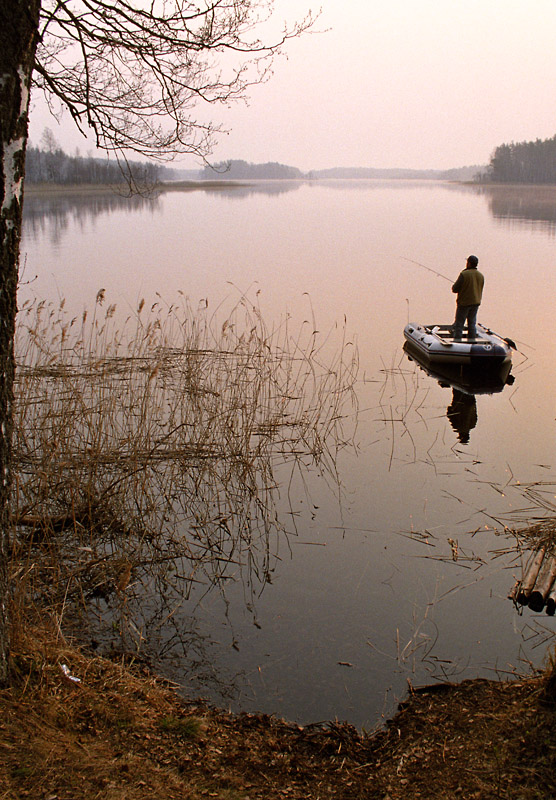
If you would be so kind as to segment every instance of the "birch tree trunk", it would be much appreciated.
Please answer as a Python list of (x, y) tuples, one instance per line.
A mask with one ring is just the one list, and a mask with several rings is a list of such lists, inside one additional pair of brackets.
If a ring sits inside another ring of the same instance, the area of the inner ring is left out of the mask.
[(28, 132), (29, 89), (36, 50), (40, 0), (0, 0), (0, 159), (3, 187), (0, 214), (0, 683), (5, 683), (7, 679), (9, 632), (8, 621), (8, 585), (7, 560), (9, 533), (8, 499), (11, 479), (11, 445), (13, 421), (14, 339), (17, 298), (18, 264), (21, 231), (25, 154)]

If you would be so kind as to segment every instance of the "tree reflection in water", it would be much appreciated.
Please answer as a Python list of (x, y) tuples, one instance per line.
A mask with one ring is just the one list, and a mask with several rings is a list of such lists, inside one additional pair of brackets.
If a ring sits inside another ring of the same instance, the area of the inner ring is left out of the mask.
[(129, 214), (146, 209), (153, 212), (160, 208), (159, 193), (153, 192), (145, 196), (137, 195), (130, 197), (118, 192), (117, 189), (107, 186), (93, 189), (78, 188), (73, 191), (67, 189), (59, 193), (52, 191), (33, 191), (32, 186), (26, 193), (24, 208), (24, 220), (23, 237), (33, 239), (38, 238), (48, 228), (52, 244), (58, 244), (67, 232), (71, 223), (76, 221), (82, 229), (89, 222), (94, 221), (100, 216), (115, 211), (124, 211)]
[(511, 225), (515, 223), (542, 228), (553, 234), (556, 230), (556, 190), (554, 186), (548, 185), (540, 185), (534, 186), (515, 184), (503, 184), (493, 185), (483, 184), (472, 187), (473, 191), (484, 196), (487, 200), (490, 212), (494, 218), (504, 224)]

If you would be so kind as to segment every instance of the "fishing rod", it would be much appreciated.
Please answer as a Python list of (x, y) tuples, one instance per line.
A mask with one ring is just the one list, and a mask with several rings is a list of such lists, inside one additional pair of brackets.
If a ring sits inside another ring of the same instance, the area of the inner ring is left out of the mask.
[(401, 259), (419, 266), (432, 273), (439, 277), (443, 278), (453, 284), (453, 280), (445, 275), (421, 263), (405, 257), (401, 257)]

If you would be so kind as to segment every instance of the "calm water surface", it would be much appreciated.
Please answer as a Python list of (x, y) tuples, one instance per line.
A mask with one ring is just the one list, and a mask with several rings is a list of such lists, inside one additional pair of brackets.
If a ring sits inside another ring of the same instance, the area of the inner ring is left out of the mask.
[[(407, 684), (501, 674), (543, 662), (555, 619), (529, 613), (519, 616), (506, 596), (521, 568), (514, 558), (498, 554), (512, 543), (499, 533), (517, 518), (524, 524), (540, 513), (523, 495), (521, 486), (542, 481), (554, 496), (556, 375), (551, 331), (556, 290), (556, 220), (554, 197), (508, 190), (489, 192), (467, 187), (436, 183), (363, 181), (304, 184), (280, 183), (214, 191), (171, 192), (154, 199), (26, 197), (23, 248), (26, 280), (19, 297), (64, 298), (75, 314), (92, 305), (99, 288), (120, 310), (135, 309), (140, 299), (174, 301), (179, 291), (210, 308), (235, 302), (244, 292), (257, 300), (269, 325), (289, 314), (301, 323), (314, 317), (323, 336), (345, 326), (360, 355), (356, 447), (342, 450), (337, 465), (342, 487), (341, 495), (313, 469), (308, 494), (301, 479), (283, 487), (279, 509), (293, 535), (278, 545), (280, 556), (271, 584), (246, 583), (245, 570), (223, 595), (216, 591), (190, 598), (175, 615), (173, 627), (159, 630), (151, 647), (165, 652), (159, 667), (185, 687), (185, 691), (234, 708), (272, 713), (303, 723), (337, 718), (370, 728), (391, 711)], [(518, 342), (512, 370), (515, 382), (497, 393), (476, 395), (468, 435), (459, 434), (446, 415), (454, 394), (408, 360), (403, 351), (403, 327), (407, 321), (451, 323), (455, 307), (450, 282), (412, 263), (419, 262), (454, 280), (470, 253), (478, 255), (487, 282), (479, 320)]]

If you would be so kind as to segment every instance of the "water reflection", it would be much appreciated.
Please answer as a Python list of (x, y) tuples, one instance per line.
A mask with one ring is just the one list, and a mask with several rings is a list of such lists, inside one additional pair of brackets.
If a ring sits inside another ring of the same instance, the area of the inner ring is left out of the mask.
[(80, 228), (84, 229), (87, 223), (112, 212), (121, 211), (131, 214), (146, 211), (154, 212), (161, 210), (161, 194), (178, 192), (189, 193), (195, 191), (234, 200), (244, 200), (255, 195), (277, 196), (297, 190), (304, 184), (300, 181), (285, 181), (241, 183), (223, 181), (207, 182), (203, 184), (179, 183), (162, 185), (146, 196), (126, 196), (108, 187), (100, 189), (86, 189), (79, 191), (28, 190), (25, 197), (24, 210), (24, 234), (34, 240), (45, 234), (47, 221), (49, 225), (48, 233), (52, 244), (57, 244), (68, 230), (72, 222), (77, 222)]
[[(28, 188), (25, 195), (24, 212), (24, 234), (34, 240), (46, 232), (46, 221), (50, 223), (49, 234), (52, 244), (58, 243), (73, 221), (83, 229), (87, 223), (115, 211), (123, 211), (131, 214), (147, 210), (152, 212), (161, 210), (161, 194), (198, 192), (214, 197), (222, 197), (229, 200), (242, 201), (257, 196), (277, 197), (298, 191), (305, 186), (324, 186), (337, 189), (365, 190), (422, 188), (427, 182), (416, 181), (354, 180), (302, 181), (284, 180), (243, 182), (220, 180), (201, 182), (179, 182), (163, 184), (148, 196), (125, 196), (110, 188), (56, 191)], [(430, 188), (438, 187), (437, 183), (430, 181)]]
[[(257, 195), (278, 196), (299, 190), (304, 183), (300, 181), (251, 182), (243, 184), (235, 184), (222, 181), (221, 182), (209, 183), (206, 186), (200, 185), (196, 188), (205, 192), (211, 195), (217, 195), (226, 197), (227, 199), (240, 200)], [(170, 187), (165, 187), (168, 192)]]
[(468, 444), (470, 437), (470, 431), (477, 425), (477, 408), (475, 395), (471, 394), (467, 394), (453, 387), (452, 403), (448, 407), (447, 412), (447, 416), (455, 432), (457, 433), (459, 441), (463, 444)]
[(158, 188), (156, 193), (145, 197), (126, 197), (109, 188), (98, 190), (70, 191), (61, 193), (27, 190), (24, 207), (25, 234), (35, 238), (44, 230), (44, 222), (48, 219), (54, 221), (51, 237), (56, 242), (71, 220), (77, 220), (81, 226), (87, 221), (112, 211), (122, 210), (132, 213), (148, 209), (152, 211), (160, 209), (160, 193), (189, 192), (193, 191), (240, 201), (259, 195), (276, 197), (298, 191), (303, 187), (366, 191), (375, 190), (424, 190), (438, 191), (439, 187), (446, 190), (477, 194), (486, 198), (491, 216), (498, 221), (525, 223), (538, 222), (542, 228), (553, 234), (556, 229), (556, 188), (548, 186), (505, 186), (473, 185), (421, 180), (354, 180), (336, 179), (338, 180), (258, 181), (249, 182), (215, 181), (166, 184)]
[(556, 189), (551, 186), (489, 186), (476, 186), (474, 191), (487, 199), (490, 212), (494, 219), (501, 221), (528, 224), (535, 222), (540, 223), (539, 227), (553, 234), (556, 230)]
[(147, 210), (153, 211), (158, 207), (159, 199), (156, 195), (145, 197), (139, 196), (127, 197), (107, 188), (99, 191), (53, 192), (36, 192), (30, 191), (26, 193), (24, 205), (24, 235), (34, 239), (45, 234), (47, 222), (50, 240), (52, 244), (58, 243), (67, 231), (72, 222), (77, 222), (81, 230), (89, 222), (103, 215), (122, 210), (131, 213)]
[[(319, 332), (302, 321), (298, 330), (290, 317), (276, 330), (267, 329), (258, 307), (245, 296), (218, 316), (205, 308), (193, 309), (184, 297), (181, 306), (158, 303), (148, 311), (142, 302), (123, 328), (118, 325), (115, 304), (104, 309), (105, 295), (100, 291), (92, 314), (84, 313), (79, 323), (66, 312), (65, 304), (25, 303), (21, 308), (16, 340), (17, 374), (14, 451), (15, 487), (11, 507), (18, 531), (13, 560), (28, 558), (28, 547), (37, 548), (37, 561), (45, 571), (55, 569), (58, 578), (44, 582), (38, 577), (33, 591), (54, 606), (60, 603), (97, 647), (162, 661), (185, 659), (181, 673), (192, 674), (191, 654), (199, 654), (199, 669), (212, 661), (204, 654), (213, 639), (212, 633), (196, 637), (194, 614), (202, 606), (219, 606), (218, 618), (227, 621), (231, 591), (241, 598), (247, 615), (258, 628), (257, 606), (297, 531), (298, 514), (293, 508), (297, 478), (306, 483), (302, 501), (310, 501), (309, 483), (324, 482), (340, 496), (337, 454), (351, 448), (356, 425), (358, 354), (342, 333), (327, 359)], [(286, 506), (278, 501), (284, 485), (288, 496)], [(47, 552), (39, 549), (45, 539), (51, 546)]]
[(511, 372), (511, 362), (507, 362), (500, 367), (489, 369), (459, 364), (439, 364), (431, 365), (421, 360), (406, 341), (404, 345), (404, 350), (409, 360), (414, 362), (428, 375), (437, 381), (441, 387), (452, 387), (452, 399), (447, 408), (446, 415), (461, 444), (468, 444), (470, 439), (470, 432), (477, 426), (478, 418), (476, 394), (494, 394), (502, 391), (506, 385), (512, 385), (515, 379)]

